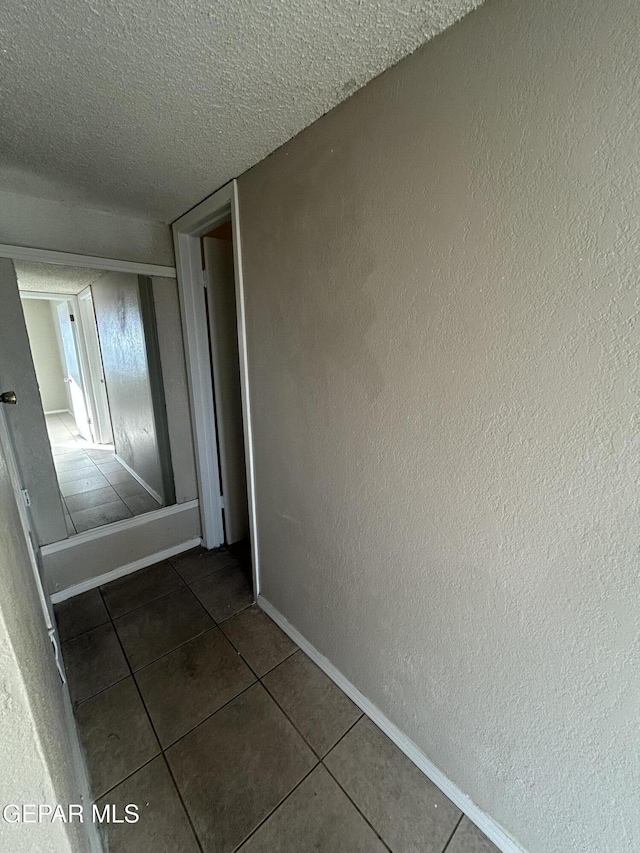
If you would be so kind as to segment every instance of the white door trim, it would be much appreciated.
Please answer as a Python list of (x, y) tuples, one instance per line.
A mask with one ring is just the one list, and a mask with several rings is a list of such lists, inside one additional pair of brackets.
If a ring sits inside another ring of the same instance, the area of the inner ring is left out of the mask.
[(206, 548), (213, 548), (223, 543), (224, 537), (219, 485), (220, 481), (213, 394), (200, 241), (201, 237), (230, 215), (232, 224), (239, 353), (248, 497), (252, 565), (255, 597), (260, 593), (256, 513), (254, 457), (247, 352), (246, 320), (237, 185), (234, 179), (173, 223), (173, 229), (178, 285), (182, 316), (199, 486), (203, 541)]
[(176, 278), (176, 271), (174, 267), (91, 256), (3, 244), (0, 244), (0, 257), (21, 261), (31, 261), (75, 267), (81, 267), (99, 269), (109, 271), (133, 273), (170, 278)]

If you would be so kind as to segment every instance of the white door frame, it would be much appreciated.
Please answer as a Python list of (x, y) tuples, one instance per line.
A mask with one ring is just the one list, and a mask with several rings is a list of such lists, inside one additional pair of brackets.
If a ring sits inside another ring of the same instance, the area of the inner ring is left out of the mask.
[[(80, 333), (81, 343), (87, 371), (86, 382), (92, 413), (94, 441), (99, 444), (114, 444), (108, 397), (102, 367), (102, 359), (92, 298), (91, 287), (87, 288), (76, 295), (78, 328)], [(109, 441), (105, 440), (105, 436), (109, 436)]]
[(206, 548), (218, 547), (224, 540), (213, 387), (211, 372), (203, 272), (202, 268), (200, 238), (231, 215), (235, 280), (239, 354), (249, 518), (254, 595), (258, 596), (260, 590), (256, 514), (254, 458), (247, 353), (246, 324), (237, 184), (235, 179), (172, 223), (178, 284), (183, 325), (199, 488), (203, 541)]
[(83, 326), (83, 319), (80, 313), (78, 295), (70, 293), (61, 293), (30, 291), (20, 291), (20, 299), (27, 299), (44, 300), (54, 302), (68, 302), (75, 318), (74, 339), (76, 346), (79, 368), (82, 381), (82, 389), (88, 414), (93, 442), (95, 443), (96, 406), (91, 379), (88, 354)]

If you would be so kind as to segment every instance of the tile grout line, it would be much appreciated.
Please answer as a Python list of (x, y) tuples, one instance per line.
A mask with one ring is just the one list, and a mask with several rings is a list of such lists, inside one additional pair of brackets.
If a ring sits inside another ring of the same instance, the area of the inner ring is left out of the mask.
[[(97, 588), (109, 618), (109, 622), (103, 624), (111, 624), (115, 633), (129, 671), (129, 675), (82, 701), (87, 701), (131, 676), (160, 751), (154, 756), (123, 779), (100, 797), (104, 797), (156, 758), (162, 756), (179, 799), (182, 805), (199, 848), (202, 852), (202, 846), (183, 798), (168, 761), (166, 751), (171, 748), (201, 725), (209, 720), (226, 707), (257, 684), (259, 683), (311, 753), (315, 762), (313, 766), (285, 796), (278, 802), (251, 832), (242, 841), (235, 849), (237, 851), (257, 832), (264, 823), (268, 821), (302, 783), (321, 764), (386, 849), (390, 850), (387, 844), (324, 762), (328, 756), (359, 722), (365, 714), (361, 713), (357, 718), (331, 747), (323, 757), (319, 755), (267, 687), (263, 682), (264, 678), (302, 649), (297, 647), (289, 654), (277, 663), (260, 677), (220, 626), (224, 623), (253, 605), (248, 605), (218, 624), (213, 617), (198, 598), (188, 584), (181, 578), (183, 585), (188, 587), (193, 595), (205, 610), (212, 620), (213, 624), (210, 629), (191, 638), (138, 670), (134, 671), (127, 656), (117, 631), (114, 619), (108, 609), (101, 589)], [(252, 683), (223, 705), (198, 723), (170, 744), (164, 747), (161, 742), (137, 681), (136, 674), (157, 661), (167, 656), (186, 644), (206, 633), (211, 632), (214, 628), (218, 628), (222, 635), (236, 652), (255, 679)], [(462, 814), (442, 851), (444, 853), (462, 819)], [(166, 596), (161, 596), (148, 604), (158, 600)], [(178, 592), (180, 588), (170, 592)], [(175, 572), (179, 575), (172, 563)]]
[[(128, 667), (130, 671), (130, 675), (142, 705), (145, 714), (155, 738), (160, 751), (155, 757), (162, 756), (166, 768), (168, 772), (175, 791), (181, 804), (199, 850), (204, 853), (199, 837), (196, 832), (191, 816), (185, 804), (172, 772), (161, 742), (142, 694), (134, 673), (119, 636), (115, 625), (111, 619), (114, 631)], [(98, 589), (106, 609), (106, 603), (100, 589)], [(123, 779), (117, 784), (122, 784)], [(142, 768), (137, 768), (135, 772)]]
[[(323, 759), (321, 763), (327, 772), (345, 796), (361, 816), (366, 823), (371, 829), (389, 853), (392, 853), (391, 849), (384, 839), (372, 824), (368, 818), (339, 781), (329, 767), (325, 764)], [(357, 722), (364, 716), (364, 712)], [(328, 754), (335, 748), (336, 744)], [(357, 723), (349, 729), (351, 730)]]
[[(368, 819), (337, 779), (324, 762), (327, 757), (360, 721), (366, 715), (362, 711), (357, 718), (338, 739), (330, 748), (324, 756), (320, 757), (305, 735), (301, 732), (296, 724), (264, 683), (262, 679), (272, 672), (299, 651), (303, 652), (298, 646), (294, 651), (260, 677), (256, 673), (257, 682), (264, 688), (268, 695), (309, 749), (317, 760), (316, 764), (267, 816), (258, 825), (242, 842), (234, 851), (238, 851), (255, 832), (268, 820), (273, 816), (276, 810), (280, 808), (299, 786), (318, 766), (322, 766), (327, 772), (376, 836), (387, 850), (391, 853), (391, 850), (382, 837)], [(235, 647), (232, 641), (228, 638), (233, 647)], [(239, 656), (244, 660), (240, 652), (238, 651)], [(216, 710), (208, 719), (217, 713)], [(250, 688), (246, 688), (244, 692)]]
[[(185, 586), (187, 586), (178, 574), (179, 579), (182, 581), (182, 585), (174, 588), (154, 598), (115, 616), (112, 615), (105, 600), (105, 605), (112, 621), (114, 621), (137, 611), (150, 604), (152, 604), (171, 594), (179, 591)], [(131, 575), (126, 575), (122, 578), (118, 578), (115, 580), (128, 580), (138, 572), (136, 572)], [(116, 581), (112, 581), (100, 586), (106, 586)], [(154, 568), (159, 564), (157, 563), (147, 568)], [(137, 571), (141, 572), (145, 570), (144, 568)], [(96, 587), (100, 590), (102, 587)]]
[(162, 749), (161, 755), (170, 778), (183, 809), (197, 845), (201, 853), (204, 853), (204, 849), (194, 825), (192, 818), (184, 800), (182, 794), (175, 778), (164, 749)]
[(82, 705), (100, 695), (111, 688), (121, 683), (125, 680), (131, 676), (129, 675), (125, 675), (107, 686), (102, 688), (96, 692), (85, 698), (80, 701), (74, 703), (73, 706), (74, 714), (76, 708), (78, 708)]
[(302, 784), (322, 763), (318, 760), (302, 778), (295, 785), (277, 804), (239, 844), (230, 853), (237, 853), (247, 842), (252, 836), (256, 834), (259, 830), (291, 796)]
[[(299, 785), (323, 762), (290, 718), (277, 702), (262, 682), (261, 678), (249, 664), (248, 662), (226, 634), (219, 626), (223, 623), (218, 623), (200, 601), (192, 590), (190, 590), (209, 615), (214, 624), (210, 630), (202, 633), (207, 633), (215, 628), (217, 628), (230, 645), (236, 652), (255, 679), (252, 683), (222, 706), (202, 720), (195, 726), (181, 736), (166, 747), (164, 747), (159, 737), (137, 681), (135, 673), (141, 671), (144, 667), (136, 671), (133, 670), (118, 635), (114, 620), (110, 616), (112, 624), (128, 666), (137, 691), (161, 751), (164, 760), (178, 796), (187, 816), (190, 825), (195, 836), (199, 847), (202, 850), (199, 837), (192, 822), (191, 816), (184, 801), (165, 752), (208, 720), (212, 718), (230, 704), (257, 684), (259, 683), (301, 739), (303, 743), (309, 750), (315, 761), (309, 771), (269, 812), (258, 825), (252, 831), (249, 835), (245, 837), (235, 850), (237, 850), (260, 828), (288, 798)], [(297, 646), (292, 652), (266, 672), (263, 677), (268, 674), (287, 660), (300, 650)], [(229, 617), (230, 619), (252, 606), (251, 604)], [(98, 588), (104, 604), (107, 607), (102, 591)], [(137, 768), (128, 778), (142, 768)], [(200, 634), (190, 639), (195, 639), (204, 634)], [(167, 653), (167, 656), (177, 649), (174, 649)], [(120, 784), (126, 780), (121, 780)], [(149, 665), (156, 662), (152, 661)]]
[(464, 813), (461, 813), (460, 817), (456, 823), (453, 830), (450, 835), (441, 852), (441, 853), (445, 853), (454, 837), (464, 817)]

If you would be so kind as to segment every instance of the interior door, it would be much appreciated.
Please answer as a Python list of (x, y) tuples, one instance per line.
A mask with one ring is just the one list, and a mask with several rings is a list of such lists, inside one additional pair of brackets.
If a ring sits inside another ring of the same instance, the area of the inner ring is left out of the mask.
[(206, 275), (211, 357), (222, 490), (224, 499), (224, 526), (226, 543), (231, 544), (249, 536), (248, 506), (238, 345), (238, 337), (232, 240), (204, 237), (203, 242)]
[(84, 336), (88, 364), (94, 401), (92, 408), (95, 414), (95, 422), (93, 426), (96, 442), (103, 444), (112, 444), (113, 436), (111, 420), (98, 333), (91, 289), (88, 288), (78, 296), (78, 303), (82, 321), (82, 332)]
[(13, 262), (8, 259), (0, 259), (0, 290), (3, 295), (2, 330), (0, 337), (0, 391), (16, 391), (17, 405), (2, 405), (9, 429), (22, 484), (30, 496), (31, 506), (30, 510), (39, 546), (67, 538), (65, 519), (34, 366)]
[(19, 513), (22, 528), (36, 582), (46, 624), (49, 631), (53, 628), (53, 612), (50, 598), (45, 592), (45, 585), (42, 562), (36, 541), (31, 514), (28, 507), (29, 501), (28, 494), (24, 488), (17, 461), (9, 424), (4, 410), (6, 403), (0, 406), (0, 446), (5, 458)]
[(61, 334), (65, 367), (65, 381), (68, 385), (71, 399), (72, 411), (78, 430), (82, 437), (89, 441), (94, 442), (85, 394), (83, 379), (81, 374), (76, 333), (69, 305), (66, 301), (58, 304), (57, 309), (59, 326)]

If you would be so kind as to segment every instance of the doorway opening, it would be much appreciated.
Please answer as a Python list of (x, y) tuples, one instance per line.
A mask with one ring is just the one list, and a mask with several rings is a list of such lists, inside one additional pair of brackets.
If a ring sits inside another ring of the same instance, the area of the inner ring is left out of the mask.
[(200, 488), (200, 506), (204, 545), (209, 549), (225, 545), (246, 565), (251, 564), (254, 598), (259, 595), (259, 574), (250, 400), (246, 350), (245, 315), (237, 192), (235, 180), (173, 223), (174, 241), (189, 374), (193, 423), (196, 442), (196, 459)]
[(157, 350), (152, 280), (135, 274), (15, 261), (15, 273), (68, 535), (72, 536), (168, 506), (175, 500), (161, 368)]
[(246, 550), (243, 544), (249, 542), (249, 522), (238, 343), (232, 225), (230, 217), (227, 221), (217, 226), (201, 239), (210, 361), (212, 377), (223, 522), (224, 544)]

